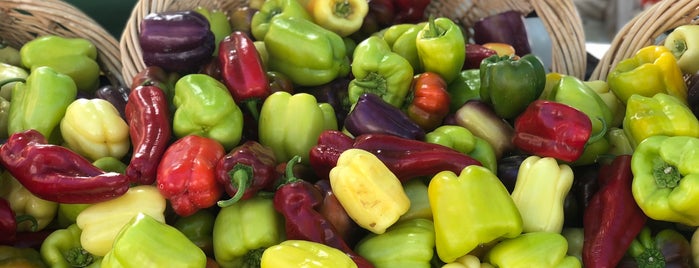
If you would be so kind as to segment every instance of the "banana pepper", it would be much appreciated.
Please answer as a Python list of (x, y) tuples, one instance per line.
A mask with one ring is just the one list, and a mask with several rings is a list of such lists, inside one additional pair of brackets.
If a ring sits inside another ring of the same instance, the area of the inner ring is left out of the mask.
[(377, 268), (402, 267), (429, 268), (434, 254), (434, 225), (432, 221), (427, 219), (417, 218), (398, 223), (392, 226), (383, 234), (370, 234), (363, 238), (356, 246), (357, 253), (366, 258)]
[(631, 96), (628, 101), (626, 107), (626, 112), (622, 127), (632, 146), (635, 147), (647, 138), (655, 135), (699, 137), (699, 121), (689, 108), (677, 98), (667, 94), (659, 93), (652, 97), (647, 97), (640, 95)]
[(578, 268), (582, 266), (580, 260), (573, 256), (567, 255), (568, 243), (565, 237), (559, 233), (553, 232), (532, 232), (522, 234), (514, 238), (504, 240), (492, 247), (485, 256), (485, 261), (499, 267), (558, 267), (562, 268), (567, 267), (574, 268)]
[(53, 231), (44, 241), (41, 245), (40, 252), (44, 261), (52, 268), (88, 267), (99, 268), (103, 258), (94, 256), (83, 249), (80, 243), (80, 238), (82, 231), (75, 223), (66, 228)]
[[(58, 203), (42, 199), (34, 195), (7, 171), (3, 171), (0, 175), (0, 197), (8, 201), (12, 210), (18, 216), (28, 215), (36, 219), (37, 225), (35, 230), (41, 230), (46, 228), (53, 220), (57, 213), (58, 207)], [(26, 221), (21, 222), (17, 222), (17, 231), (28, 231), (32, 229), (33, 223)]]
[(693, 160), (697, 156), (696, 152), (699, 147), (699, 137), (675, 136), (673, 137), (658, 135), (647, 138), (637, 146), (632, 156), (631, 167), (634, 178), (632, 182), (632, 194), (638, 205), (648, 217), (658, 220), (680, 223), (691, 226), (699, 226), (699, 211), (695, 208), (699, 198), (699, 173)]
[(472, 165), (465, 167), (459, 175), (449, 171), (444, 171), (437, 174), (432, 178), (428, 186), (428, 195), (432, 209), (435, 228), (435, 238), (437, 254), (442, 261), (449, 263), (477, 248), (480, 245), (500, 240), (504, 238), (513, 238), (519, 236), (523, 229), (523, 220), (514, 201), (505, 187), (494, 173), (481, 166)]
[(630, 97), (636, 94), (647, 97), (652, 97), (659, 93), (663, 93), (677, 97), (682, 102), (686, 103), (687, 95), (687, 87), (684, 81), (682, 72), (675, 58), (669, 49), (661, 45), (653, 45), (644, 47), (637, 51), (633, 57), (623, 60), (611, 71), (607, 77), (608, 85), (610, 89), (623, 103), (627, 103)]
[(96, 98), (91, 99), (79, 98), (68, 105), (64, 116), (60, 123), (60, 131), (67, 147), (93, 161), (103, 157), (123, 158), (128, 152), (131, 145), (129, 137), (129, 127), (126, 122), (120, 115), (118, 110), (107, 100)]

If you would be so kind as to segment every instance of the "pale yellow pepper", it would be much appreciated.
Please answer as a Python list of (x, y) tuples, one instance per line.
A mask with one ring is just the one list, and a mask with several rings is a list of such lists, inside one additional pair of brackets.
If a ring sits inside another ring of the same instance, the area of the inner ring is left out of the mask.
[(61, 134), (65, 142), (67, 147), (92, 161), (105, 157), (113, 157), (119, 159), (125, 156), (129, 149), (131, 144), (129, 138), (129, 127), (125, 120), (121, 117), (119, 112), (109, 101), (97, 98), (91, 99), (80, 98), (68, 105), (64, 116), (60, 123)]
[(287, 240), (268, 248), (262, 254), (260, 268), (274, 268), (293, 267), (316, 268), (329, 267), (338, 268), (356, 268), (357, 266), (353, 260), (347, 255), (338, 249), (316, 242), (301, 240)]

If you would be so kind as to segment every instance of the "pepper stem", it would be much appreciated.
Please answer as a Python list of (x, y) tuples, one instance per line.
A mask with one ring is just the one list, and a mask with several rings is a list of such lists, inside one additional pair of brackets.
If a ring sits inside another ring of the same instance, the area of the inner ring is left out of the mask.
[(297, 178), (294, 174), (293, 170), (293, 166), (297, 163), (301, 163), (301, 157), (297, 155), (296, 155), (290, 159), (287, 163), (285, 169), (285, 180), (276, 187), (279, 188), (286, 184), (292, 183), (296, 181), (300, 181), (302, 179)]
[(244, 101), (246, 106), (250, 113), (252, 117), (256, 122), (259, 121), (259, 115), (258, 104), (258, 100), (256, 99), (252, 99)]
[(652, 174), (658, 187), (663, 188), (672, 188), (676, 187), (681, 179), (681, 175), (676, 167), (673, 166), (666, 162), (660, 157), (655, 157), (652, 162)]
[(346, 18), (350, 16), (352, 13), (351, 5), (349, 1), (346, 0), (336, 1), (333, 14), (338, 17), (342, 18)]
[(435, 21), (434, 15), (430, 15), (429, 17), (428, 24), (428, 29), (426, 29), (422, 37), (423, 38), (427, 39), (428, 38), (436, 38), (442, 36), (446, 31), (437, 25)]
[(371, 72), (365, 77), (360, 80), (356, 79), (351, 82), (354, 85), (363, 88), (365, 93), (372, 93), (381, 96), (385, 95), (387, 93), (388, 89), (387, 83), (385, 78), (379, 74), (374, 72)]
[(591, 144), (605, 137), (606, 133), (608, 128), (606, 120), (600, 117), (597, 117), (598, 120), (602, 122), (602, 128), (599, 132), (592, 136), (590, 136), (586, 144)]
[(685, 41), (683, 40), (678, 40), (680, 39), (673, 41), (673, 46), (672, 53), (675, 57), (675, 58), (679, 59), (687, 50), (687, 45)]
[(247, 252), (243, 255), (243, 263), (242, 267), (260, 267), (261, 259), (262, 255), (266, 248), (262, 247), (263, 248), (254, 249)]
[(7, 79), (0, 81), (0, 87), (1, 87), (7, 84), (15, 82), (22, 82), (22, 83), (26, 82), (26, 79), (24, 78), (11, 78)]
[(86, 267), (94, 262), (94, 256), (85, 250), (81, 247), (76, 247), (68, 249), (64, 254), (64, 258), (71, 267)]
[(33, 232), (37, 231), (38, 227), (38, 223), (37, 219), (33, 216), (28, 214), (26, 214), (17, 216), (16, 215), (15, 222), (18, 224), (22, 222), (29, 221), (30, 221), (32, 225), (31, 224), (30, 230)]
[(651, 236), (651, 232), (648, 227), (644, 227), (638, 235), (632, 242), (627, 252), (635, 259), (637, 263), (639, 268), (661, 268), (665, 267), (665, 260), (664, 256), (660, 250), (656, 247), (653, 239)]
[(249, 188), (250, 182), (254, 177), (254, 173), (252, 167), (243, 164), (237, 163), (228, 173), (230, 179), (230, 183), (237, 189), (235, 194), (231, 198), (227, 200), (222, 200), (217, 202), (218, 206), (223, 208), (232, 205), (242, 199), (247, 189)]

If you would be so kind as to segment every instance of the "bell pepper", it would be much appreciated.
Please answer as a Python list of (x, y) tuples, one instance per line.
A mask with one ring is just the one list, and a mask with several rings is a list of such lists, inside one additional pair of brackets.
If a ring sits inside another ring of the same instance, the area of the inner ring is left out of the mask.
[(622, 128), (629, 139), (631, 145), (635, 148), (645, 139), (656, 135), (675, 136), (682, 136), (699, 137), (699, 121), (689, 108), (678, 99), (667, 94), (660, 93), (652, 97), (645, 97), (641, 95), (635, 95), (629, 98), (626, 107), (626, 112)]
[(120, 115), (125, 121), (125, 106), (128, 101), (128, 97), (130, 93), (130, 88), (124, 86), (106, 85), (98, 88), (95, 92), (95, 98), (106, 100), (116, 108)]
[(223, 268), (236, 267), (254, 267), (260, 263), (260, 259), (265, 249), (273, 246), (285, 240), (284, 225), (284, 218), (274, 209), (273, 199), (257, 195), (248, 199), (242, 200), (222, 208), (217, 215), (214, 225), (213, 234), (214, 252), (217, 263)]
[(532, 52), (526, 29), (525, 18), (521, 12), (514, 10), (508, 10), (482, 18), (473, 24), (473, 39), (476, 44), (497, 43), (505, 43), (513, 46), (517, 55), (521, 56), (529, 54)]
[(115, 267), (142, 267), (146, 266), (155, 267), (205, 267), (207, 260), (204, 252), (193, 243), (181, 232), (177, 229), (147, 214), (139, 213), (128, 221), (115, 239), (113, 248), (105, 255), (100, 266), (106, 268)]
[(661, 45), (651, 45), (639, 49), (634, 56), (620, 61), (612, 70), (607, 77), (607, 82), (610, 89), (625, 105), (632, 95), (640, 95), (646, 97), (652, 97), (659, 93), (667, 94), (675, 97), (685, 104), (687, 96), (687, 87), (684, 81), (682, 72), (675, 58), (669, 49)]
[(79, 154), (93, 161), (103, 157), (108, 157), (122, 158), (127, 154), (130, 148), (129, 131), (129, 127), (124, 119), (120, 115), (117, 109), (109, 102), (105, 100), (97, 98), (90, 99), (80, 98), (68, 105), (63, 118), (60, 123), (60, 127), (61, 135), (65, 142), (65, 146)]
[(481, 62), (480, 71), (481, 84), (480, 91), (480, 99), (492, 106), (498, 116), (505, 119), (513, 119), (523, 111), (528, 105), (539, 97), (543, 91), (546, 84), (546, 73), (543, 65), (540, 59), (532, 54), (528, 54), (516, 60), (513, 56), (498, 56), (494, 55), (487, 58)]
[(0, 162), (20, 183), (36, 196), (46, 200), (61, 203), (94, 203), (109, 200), (124, 194), (129, 188), (129, 179), (125, 175), (114, 172), (106, 172), (96, 167), (85, 158), (65, 147), (49, 144), (44, 136), (36, 130), (31, 129), (26, 131), (13, 134), (0, 149)]
[(351, 71), (345, 44), (342, 37), (310, 21), (297, 17), (276, 17), (270, 23), (269, 29), (263, 40), (269, 57), (268, 70), (281, 72), (286, 75), (296, 84), (302, 86), (313, 86), (325, 84), (338, 77), (345, 77)]
[(628, 255), (633, 259), (630, 263), (634, 263), (639, 267), (691, 267), (692, 263), (691, 256), (692, 255), (690, 242), (684, 236), (675, 229), (665, 228), (653, 234), (650, 228), (645, 226), (631, 244), (628, 250)]
[(36, 231), (38, 224), (36, 220), (33, 216), (29, 215), (25, 215), (17, 216), (15, 212), (13, 211), (10, 203), (4, 198), (0, 198), (0, 245), (12, 245), (16, 242), (17, 236), (17, 224), (21, 222), (27, 221), (31, 221), (32, 225), (32, 228)]
[(699, 71), (699, 65), (695, 60), (699, 55), (697, 48), (699, 45), (699, 41), (697, 38), (699, 35), (699, 27), (691, 24), (681, 25), (673, 29), (666, 37), (663, 45), (670, 50), (677, 61), (677, 64), (684, 74), (693, 74)]
[(573, 76), (563, 75), (553, 87), (546, 99), (565, 104), (574, 108), (582, 112), (589, 117), (592, 124), (592, 131), (591, 135), (604, 135), (612, 122), (613, 118), (613, 114), (600, 95), (599, 95), (583, 81)]
[(12, 104), (9, 111), (8, 118), (8, 131), (9, 135), (31, 129), (35, 129), (48, 139), (52, 141), (58, 140), (60, 136), (59, 124), (64, 115), (68, 105), (74, 101), (77, 95), (77, 89), (74, 82), (69, 76), (59, 73), (50, 67), (43, 66), (35, 68), (27, 78), (26, 83), (18, 83), (13, 90), (12, 95)]
[(12, 211), (16, 217), (29, 219), (29, 221), (22, 220), (16, 221), (14, 231), (29, 231), (33, 230), (37, 231), (42, 230), (49, 226), (54, 219), (57, 213), (58, 203), (41, 199), (29, 191), (6, 170), (0, 173), (0, 197), (9, 202)]
[(352, 249), (357, 243), (368, 231), (359, 226), (349, 215), (346, 210), (339, 201), (333, 190), (329, 179), (320, 179), (313, 184), (320, 192), (322, 196), (322, 202), (317, 211), (333, 225), (338, 234)]
[(213, 230), (216, 216), (215, 212), (211, 210), (200, 210), (189, 216), (185, 217), (178, 217), (171, 225), (181, 232), (192, 242), (204, 252), (208, 256), (213, 256)]
[(292, 94), (285, 92), (275, 92), (266, 99), (261, 110), (259, 124), (259, 142), (263, 145), (270, 147), (273, 151), (278, 162), (288, 162), (294, 155), (299, 155), (304, 163), (308, 163), (308, 154), (322, 131), (332, 129), (337, 131), (337, 124), (332, 106), (326, 103), (318, 103), (314, 97), (307, 93), (300, 93)]
[(552, 157), (563, 161), (572, 162), (577, 160), (583, 153), (588, 142), (594, 142), (594, 140), (605, 137), (603, 133), (591, 138), (592, 123), (588, 116), (579, 110), (565, 104), (559, 102), (542, 100), (535, 100), (515, 119), (513, 143), (519, 149), (527, 153), (538, 155), (544, 157)]
[(450, 113), (455, 113), (460, 108), (469, 100), (476, 99), (480, 99), (480, 69), (468, 69), (462, 71), (452, 82), (448, 84), (447, 88), (450, 98), (450, 102), (449, 107)]
[(492, 268), (493, 266), (488, 263), (482, 263), (478, 256), (471, 254), (466, 254), (456, 259), (455, 261), (442, 265), (441, 268)]
[(204, 16), (209, 23), (209, 27), (214, 36), (214, 41), (215, 47), (213, 53), (214, 56), (218, 55), (221, 40), (222, 40), (233, 32), (232, 26), (229, 21), (227, 12), (219, 9), (209, 9), (202, 6), (198, 6), (192, 10)]
[(11, 95), (12, 89), (16, 83), (25, 80), (30, 73), (19, 65), (13, 65), (1, 62), (0, 63), (0, 96), (8, 101), (12, 100), (11, 99)]
[(398, 54), (393, 52), (385, 41), (381, 38), (377, 36), (371, 36), (357, 44), (353, 54), (352, 74), (354, 78), (350, 83), (348, 90), (350, 103), (354, 104), (358, 101), (359, 97), (366, 93), (372, 93), (377, 95), (389, 104), (401, 108), (409, 91), (414, 71), (409, 61)]
[(166, 150), (158, 166), (156, 184), (161, 194), (169, 201), (175, 213), (182, 217), (190, 216), (200, 209), (208, 208), (216, 204), (224, 191), (219, 187), (216, 177), (216, 164), (225, 154), (225, 150), (222, 145), (215, 140), (197, 135), (188, 135), (173, 142)]
[(566, 239), (568, 243), (568, 248), (567, 255), (574, 256), (582, 263), (582, 254), (584, 242), (584, 232), (583, 228), (579, 227), (564, 227), (561, 232), (561, 233)]
[[(332, 106), (335, 113), (336, 121), (338, 124), (338, 129), (342, 129), (345, 120), (352, 107), (350, 107), (348, 100), (348, 86), (351, 80), (348, 76), (342, 78), (338, 78), (327, 84), (309, 88), (304, 88), (303, 91), (312, 95), (316, 98), (318, 102), (327, 103)], [(283, 90), (292, 93), (293, 91)]]
[(293, 267), (303, 267), (314, 268), (328, 267), (347, 268), (358, 267), (350, 258), (341, 251), (332, 247), (317, 242), (301, 240), (287, 240), (266, 249), (262, 255), (260, 266), (262, 268)]
[(139, 26), (138, 42), (141, 48), (143, 61), (146, 66), (158, 66), (168, 72), (187, 73), (194, 72), (210, 60), (216, 46), (215, 37), (210, 28), (209, 21), (201, 14), (192, 10), (155, 12), (146, 15)]
[(21, 64), (21, 57), (19, 49), (9, 44), (8, 45), (8, 40), (0, 40), (0, 63), (4, 63), (9, 64), (15, 66), (20, 66)]
[(452, 82), (458, 75), (461, 71), (465, 60), (465, 40), (461, 29), (452, 19), (445, 17), (434, 18), (430, 17), (429, 22), (417, 33), (416, 45), (419, 58), (421, 65), (425, 72), (434, 72), (438, 74), (448, 83)]
[(551, 232), (560, 233), (564, 224), (564, 202), (572, 186), (574, 177), (573, 170), (566, 164), (559, 164), (553, 157), (542, 157), (534, 155), (525, 159), (521, 164), (519, 169), (516, 183), (511, 196), (522, 217), (523, 224), (522, 228), (523, 232)]
[(551, 232), (529, 232), (510, 239), (506, 239), (498, 243), (489, 250), (484, 259), (487, 263), (491, 263), (497, 267), (521, 267), (525, 266), (538, 267), (582, 267), (581, 263), (576, 257), (567, 255), (568, 243), (565, 237), (559, 233)]
[(422, 180), (411, 180), (403, 183), (404, 190), (410, 201), (410, 207), (406, 213), (405, 213), (398, 219), (397, 224), (406, 221), (419, 218), (425, 219), (432, 220), (432, 211), (429, 202), (428, 194), (428, 190), (426, 182)]
[(276, 158), (272, 149), (256, 141), (250, 140), (232, 149), (216, 163), (215, 172), (216, 179), (219, 184), (224, 186), (224, 190), (232, 198), (216, 202), (219, 207), (227, 207), (241, 200), (247, 199), (252, 197), (260, 191), (266, 190), (271, 191), (278, 177), (275, 169), (277, 164)]
[(599, 189), (592, 196), (588, 204), (584, 209), (583, 226), (585, 243), (583, 245), (582, 258), (584, 266), (593, 267), (616, 267), (622, 259), (630, 244), (646, 223), (647, 218), (634, 199), (630, 189), (634, 175), (631, 170), (632, 160), (632, 155), (622, 155), (614, 158), (612, 162), (601, 166), (597, 180), (599, 181)]
[(612, 115), (612, 120), (607, 123), (608, 128), (616, 127), (620, 127), (622, 123), (624, 117), (625, 111), (625, 106), (617, 96), (610, 90), (607, 82), (603, 80), (592, 80), (588, 81), (582, 81), (599, 96), (609, 109)]
[(631, 165), (633, 174), (632, 191), (634, 198), (645, 214), (652, 219), (680, 223), (692, 226), (699, 226), (699, 212), (693, 207), (699, 199), (699, 192), (694, 190), (696, 182), (691, 158), (695, 149), (699, 147), (699, 138), (683, 136), (666, 136), (658, 135), (647, 138), (637, 146), (633, 154)]
[[(505, 238), (513, 238), (519, 236), (523, 229), (523, 221), (515, 203), (507, 190), (494, 173), (483, 167), (473, 165), (464, 168), (458, 175), (451, 171), (443, 171), (433, 176), (428, 185), (428, 195), (432, 209), (435, 231), (436, 250), (439, 257), (442, 261), (449, 263), (470, 252), (480, 245), (496, 241)], [(455, 209), (455, 204), (461, 204)]]
[(408, 95), (406, 113), (410, 119), (418, 124), (419, 126), (427, 131), (431, 131), (441, 125), (444, 119), (449, 112), (450, 96), (447, 90), (447, 83), (439, 74), (432, 72), (424, 72), (415, 76), (412, 85), (412, 90)]
[[(132, 218), (141, 213), (148, 215), (154, 219), (161, 222), (165, 222), (165, 218), (164, 214), (166, 206), (166, 199), (161, 195), (156, 186), (150, 185), (139, 185), (130, 188), (125, 194), (117, 198), (107, 201), (92, 204), (81, 212), (76, 219), (76, 224), (82, 231), (80, 238), (82, 247), (90, 253), (97, 256), (105, 256), (112, 248), (116, 238), (121, 229), (126, 226)], [(131, 252), (135, 254), (138, 252)]]
[(42, 259), (40, 254), (37, 249), (32, 248), (28, 248), (16, 247), (4, 245), (0, 245), (0, 267), (5, 268), (15, 268), (19, 267), (26, 268), (43, 268), (47, 267), (46, 263)]
[(251, 18), (250, 24), (252, 36), (256, 40), (263, 41), (271, 26), (273, 20), (277, 18), (286, 17), (294, 17), (310, 21), (314, 20), (300, 1), (292, 0), (271, 0), (269, 1), (264, 1), (258, 10)]
[(329, 177), (333, 191), (337, 198), (350, 216), (362, 227), (374, 233), (379, 234), (383, 233), (403, 215), (410, 208), (410, 201), (405, 193), (399, 180), (378, 157), (367, 151), (360, 149), (348, 149), (341, 154), (336, 165), (329, 173)]
[(174, 102), (176, 109), (173, 118), (173, 132), (177, 138), (181, 138), (191, 134), (198, 135), (216, 140), (228, 151), (238, 144), (242, 136), (243, 120), (242, 112), (235, 102), (225, 85), (212, 77), (202, 74), (189, 74), (179, 79), (175, 86)]
[(440, 144), (452, 148), (462, 153), (467, 154), (479, 162), (485, 167), (493, 172), (497, 172), (497, 160), (492, 146), (485, 140), (476, 136), (466, 128), (458, 125), (442, 125), (432, 131), (427, 133), (424, 140), (431, 143)]
[(420, 140), (424, 139), (425, 134), (425, 130), (423, 129), (404, 112), (399, 108), (392, 105), (377, 95), (372, 93), (365, 93), (360, 96), (350, 112), (347, 115), (343, 124), (345, 130), (353, 136), (359, 136), (365, 134), (381, 134), (394, 135), (402, 138)]
[(623, 129), (614, 127), (607, 131), (606, 138), (609, 142), (610, 145), (607, 154), (613, 155), (615, 156), (627, 154), (630, 155), (633, 153), (633, 148), (629, 139), (626, 135)]
[(693, 261), (692, 262), (695, 267), (699, 264), (699, 233), (697, 230), (699, 230), (699, 229), (695, 229), (695, 231), (692, 233), (690, 241), (691, 251)]
[(53, 231), (45, 240), (41, 246), (40, 252), (43, 259), (50, 267), (58, 268), (81, 267), (99, 267), (103, 258), (94, 256), (82, 248), (80, 242), (81, 230), (75, 223), (66, 228)]
[(382, 31), (382, 35), (381, 36), (393, 52), (408, 60), (413, 68), (414, 73), (421, 73), (423, 70), (417, 50), (416, 41), (418, 33), (423, 29), (427, 22), (415, 23), (417, 24), (408, 23), (392, 25)]
[(396, 224), (387, 229), (385, 233), (381, 234), (371, 234), (363, 238), (356, 247), (357, 252), (361, 255), (365, 257), (378, 268), (399, 267), (422, 267), (427, 268), (431, 267), (430, 262), (434, 254), (434, 225), (432, 220), (417, 218)]
[(74, 82), (79, 91), (92, 93), (96, 90), (99, 84), (100, 68), (96, 61), (98, 52), (95, 45), (89, 40), (82, 38), (68, 38), (55, 35), (45, 35), (34, 38), (23, 45), (20, 49), (20, 54), (23, 66), (33, 72), (39, 67), (44, 66), (50, 67), (57, 72), (70, 77)]
[(157, 86), (137, 86), (133, 88), (129, 95), (128, 101), (125, 107), (126, 120), (129, 126), (129, 135), (132, 147), (132, 153), (128, 164), (125, 171), (125, 174), (131, 182), (144, 185), (149, 185), (155, 182), (157, 173), (157, 166), (166, 149), (169, 144), (172, 132), (169, 114), (168, 99), (163, 90)]
[(497, 176), (509, 192), (511, 193), (514, 189), (521, 164), (523, 163), (525, 159), (532, 155), (527, 154), (519, 153), (506, 156), (498, 160), (496, 174)]
[(369, 9), (368, 1), (362, 0), (308, 0), (305, 7), (315, 23), (343, 37), (346, 37), (359, 30)]

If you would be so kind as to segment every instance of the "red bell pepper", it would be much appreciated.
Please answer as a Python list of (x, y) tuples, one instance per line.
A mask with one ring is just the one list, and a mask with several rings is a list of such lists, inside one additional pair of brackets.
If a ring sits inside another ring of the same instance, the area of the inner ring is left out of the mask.
[(631, 155), (618, 155), (611, 164), (605, 164), (601, 166), (598, 178), (600, 188), (592, 197), (584, 213), (583, 221), (584, 237), (582, 256), (584, 267), (616, 267), (624, 256), (632, 242), (646, 224), (647, 217), (636, 203), (631, 191), (631, 185), (633, 177), (631, 169)]
[(163, 91), (158, 86), (137, 86), (131, 91), (125, 110), (133, 152), (125, 173), (131, 182), (144, 185), (151, 185), (156, 179), (157, 166), (169, 143), (172, 135), (167, 97)]
[(267, 74), (263, 66), (262, 60), (251, 38), (241, 31), (235, 31), (220, 41), (218, 57), (221, 73), (221, 78), (233, 97), (236, 103), (240, 104), (245, 103), (255, 119), (257, 119), (259, 112), (258, 104), (262, 102), (271, 92)]
[(215, 168), (217, 163), (225, 154), (225, 150), (219, 142), (210, 138), (194, 135), (188, 135), (179, 139), (170, 145), (165, 152), (158, 166), (156, 183), (161, 194), (171, 202), (174, 212), (183, 217), (190, 216), (200, 209), (214, 206), (221, 196), (223, 191), (217, 182)]
[(527, 153), (538, 155), (544, 157), (552, 157), (563, 161), (572, 162), (578, 159), (583, 154), (586, 143), (595, 141), (602, 136), (599, 135), (591, 137), (592, 125), (588, 116), (582, 112), (568, 105), (552, 101), (542, 100), (536, 100), (529, 105), (515, 120), (513, 142), (516, 147)]
[(439, 74), (432, 72), (425, 72), (415, 76), (413, 80), (412, 91), (412, 99), (406, 110), (408, 117), (426, 131), (430, 131), (441, 125), (443, 120), (449, 112), (450, 97), (447, 88), (447, 83)]
[(32, 216), (27, 214), (19, 216), (17, 216), (12, 209), (10, 204), (5, 198), (0, 198), (0, 245), (12, 245), (16, 242), (17, 234), (17, 224), (23, 221), (28, 220), (33, 222), (32, 228), (34, 232), (38, 225), (36, 219)]
[(90, 161), (66, 147), (50, 144), (42, 134), (32, 128), (26, 131), (14, 133), (0, 148), (0, 164), (28, 190), (36, 196), (46, 200), (61, 203), (73, 203), (90, 204), (109, 200), (122, 195), (129, 189), (130, 183), (129, 178), (122, 174), (114, 172), (107, 172), (93, 165)]
[(231, 198), (217, 203), (219, 207), (226, 207), (231, 205), (240, 200), (248, 199), (261, 190), (266, 190), (273, 191), (274, 184), (279, 176), (276, 170), (277, 163), (276, 158), (272, 149), (259, 143), (258, 141), (249, 140), (233, 149), (216, 163), (216, 178), (219, 184), (223, 185), (226, 191)]

